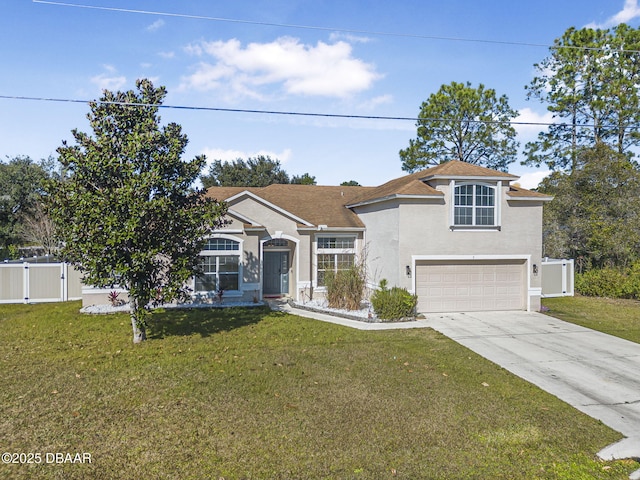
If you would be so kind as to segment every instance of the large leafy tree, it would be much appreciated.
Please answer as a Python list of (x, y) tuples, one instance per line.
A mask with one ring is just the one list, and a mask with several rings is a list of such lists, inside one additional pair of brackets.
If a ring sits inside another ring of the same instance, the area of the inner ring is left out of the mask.
[(225, 162), (216, 159), (210, 166), (207, 173), (201, 176), (201, 180), (205, 188), (213, 186), (239, 186), (264, 187), (273, 184), (307, 184), (312, 185), (316, 183), (315, 178), (307, 173), (300, 176), (294, 176), (290, 178), (287, 172), (283, 170), (280, 161), (267, 155), (259, 155), (255, 157), (249, 157), (246, 161), (240, 158), (230, 162)]
[(6, 163), (0, 162), (0, 250), (7, 250), (10, 245), (19, 245), (25, 241), (22, 226), (25, 220), (36, 213), (43, 193), (43, 181), (51, 175), (51, 159), (43, 160), (36, 162), (27, 156), (17, 156), (10, 159)]
[(146, 316), (150, 305), (159, 302), (168, 302), (188, 295), (187, 281), (197, 270), (199, 252), (206, 234), (219, 225), (226, 208), (192, 187), (206, 161), (203, 155), (187, 162), (181, 159), (188, 139), (179, 125), (172, 123), (161, 127), (158, 110), (166, 94), (165, 87), (156, 88), (149, 80), (137, 80), (137, 91), (115, 92), (105, 91), (98, 101), (91, 102), (88, 117), (94, 136), (73, 129), (74, 146), (64, 142), (58, 151), (64, 174), (60, 179), (50, 181), (47, 185), (49, 211), (56, 225), (59, 238), (63, 242), (62, 255), (84, 273), (84, 282), (101, 287), (110, 287), (118, 283), (129, 292), (134, 344), (146, 339)]
[(537, 99), (547, 105), (547, 109), (554, 114), (555, 123), (546, 130), (540, 133), (536, 141), (528, 143), (525, 148), (526, 164), (537, 166), (544, 164), (552, 170), (572, 170), (577, 168), (579, 152), (585, 148), (592, 148), (602, 141), (620, 153), (632, 156), (632, 150), (640, 144), (640, 100), (638, 79), (640, 75), (640, 30), (622, 24), (612, 30), (579, 29), (569, 28), (551, 47), (549, 56), (535, 66), (538, 74), (527, 87), (528, 99)]
[(290, 183), (292, 184), (309, 185), (316, 185), (317, 183), (315, 176), (311, 176), (309, 173), (305, 173), (299, 176), (295, 175), (291, 177)]
[(239, 158), (231, 162), (224, 162), (220, 160), (215, 160), (210, 166), (207, 174), (202, 175), (201, 180), (206, 189), (211, 186), (246, 186), (263, 187), (272, 184), (286, 184), (290, 182), (289, 176), (281, 167), (280, 161), (276, 159), (272, 159), (268, 156), (261, 155), (245, 160)]
[(498, 97), (495, 90), (486, 88), (481, 83), (476, 89), (469, 84), (453, 82), (448, 85), (444, 85), (422, 104), (417, 125), (417, 138), (410, 140), (409, 147), (400, 151), (403, 170), (411, 172), (450, 160), (458, 160), (491, 168), (506, 171), (509, 164), (515, 161), (518, 146), (515, 129), (510, 124), (511, 120), (517, 116), (517, 112), (511, 108), (505, 95)]
[(556, 171), (542, 181), (539, 190), (556, 198), (545, 206), (543, 227), (544, 239), (544, 255), (553, 257), (578, 259), (580, 267), (627, 266), (640, 257), (640, 177), (640, 173), (626, 157), (600, 141), (595, 147), (581, 149), (576, 157), (576, 165), (572, 172)]

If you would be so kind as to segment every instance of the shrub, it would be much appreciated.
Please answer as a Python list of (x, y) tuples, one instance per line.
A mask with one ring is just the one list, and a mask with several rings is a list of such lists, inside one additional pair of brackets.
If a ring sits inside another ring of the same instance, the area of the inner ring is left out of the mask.
[(623, 287), (623, 293), (626, 298), (640, 299), (640, 261), (636, 261), (627, 272), (626, 280)]
[(326, 297), (329, 307), (334, 308), (350, 310), (358, 310), (364, 297), (366, 279), (363, 265), (356, 264), (345, 270), (340, 270), (337, 272), (328, 271), (325, 275)]
[(386, 280), (382, 280), (379, 285), (379, 289), (375, 291), (371, 297), (371, 303), (378, 318), (382, 320), (387, 320), (404, 318), (414, 316), (417, 303), (417, 296), (410, 294), (405, 288), (395, 287), (388, 289)]
[(615, 298), (621, 298), (628, 295), (629, 286), (626, 286), (628, 278), (625, 272), (619, 269), (606, 267), (606, 268), (589, 270), (581, 274), (577, 274), (575, 278), (575, 288), (578, 293), (587, 296), (591, 296)]
[(114, 290), (109, 293), (107, 297), (112, 306), (120, 306), (126, 304), (123, 300), (119, 298), (119, 292), (118, 292)]

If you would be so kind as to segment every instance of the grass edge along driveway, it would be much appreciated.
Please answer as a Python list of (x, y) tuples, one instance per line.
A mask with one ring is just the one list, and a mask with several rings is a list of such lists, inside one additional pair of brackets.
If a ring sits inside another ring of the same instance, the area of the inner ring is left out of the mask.
[(91, 453), (91, 463), (0, 464), (0, 478), (59, 478), (376, 479), (393, 478), (623, 479), (638, 466), (632, 461), (600, 462), (594, 453), (622, 436), (605, 426), (430, 329), (373, 332), (356, 330), (264, 309), (169, 311), (153, 314), (149, 342), (132, 346), (127, 315), (90, 316), (78, 314), (78, 302), (42, 305), (0, 305), (0, 449), (7, 453)]

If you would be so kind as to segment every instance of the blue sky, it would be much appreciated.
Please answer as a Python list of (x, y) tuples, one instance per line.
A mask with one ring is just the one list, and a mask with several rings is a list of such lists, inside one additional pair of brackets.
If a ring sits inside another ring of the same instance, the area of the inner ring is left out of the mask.
[[(7, 0), (0, 5), (0, 95), (7, 97), (32, 97), (87, 100), (99, 98), (103, 88), (120, 91), (134, 88), (136, 78), (146, 77), (169, 89), (165, 105), (395, 117), (416, 117), (421, 103), (444, 84), (454, 81), (482, 84), (508, 96), (510, 105), (521, 113), (520, 121), (552, 121), (543, 104), (526, 100), (524, 88), (535, 75), (534, 64), (547, 56), (549, 47), (512, 44), (549, 45), (569, 27), (611, 27), (623, 21), (637, 28), (640, 23), (638, 0), (492, 0), (483, 2), (468, 0), (250, 0), (70, 0), (63, 2)], [(398, 154), (416, 134), (414, 121), (406, 121), (288, 116), (175, 109), (162, 109), (162, 122), (179, 122), (190, 141), (185, 157), (206, 153), (208, 158), (228, 160), (263, 154), (279, 159), (289, 174), (311, 173), (320, 184), (333, 185), (352, 179), (364, 185), (377, 185), (403, 174)], [(36, 101), (0, 98), (0, 158), (28, 155), (37, 160), (54, 153), (63, 140), (72, 140), (72, 128), (88, 131), (87, 104)], [(542, 172), (513, 163), (509, 171), (521, 176), (522, 186), (533, 187)], [(540, 127), (518, 127), (520, 147), (534, 138)], [(324, 27), (314, 29), (293, 26)]]

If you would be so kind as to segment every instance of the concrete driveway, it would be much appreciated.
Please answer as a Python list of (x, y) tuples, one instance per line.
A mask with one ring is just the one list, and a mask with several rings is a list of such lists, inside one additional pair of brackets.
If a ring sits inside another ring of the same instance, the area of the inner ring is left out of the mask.
[[(474, 313), (437, 314), (428, 315), (426, 324), (484, 357), (559, 398), (585, 413), (622, 433), (627, 438), (602, 450), (599, 454), (603, 459), (626, 458), (640, 458), (640, 344), (635, 343), (578, 326), (539, 313), (519, 312), (478, 312)], [(640, 470), (630, 478), (640, 478)]]

